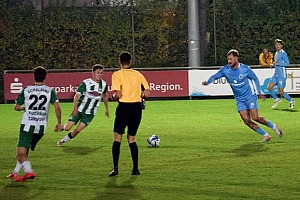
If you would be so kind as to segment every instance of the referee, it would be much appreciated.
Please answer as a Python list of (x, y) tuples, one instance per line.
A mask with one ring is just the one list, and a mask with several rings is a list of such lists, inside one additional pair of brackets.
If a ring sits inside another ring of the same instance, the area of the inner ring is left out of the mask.
[[(138, 168), (138, 147), (135, 140), (135, 136), (137, 132), (142, 116), (142, 97), (148, 97), (150, 93), (149, 85), (147, 81), (143, 75), (139, 72), (131, 68), (132, 61), (132, 57), (129, 52), (125, 51), (120, 54), (118, 61), (121, 69), (113, 73), (112, 78), (112, 89), (114, 92), (113, 97), (112, 95), (113, 100), (118, 101), (119, 103), (116, 109), (115, 119), (114, 124), (114, 141), (112, 147), (112, 153), (114, 168), (109, 174), (109, 176), (118, 176), (118, 164), (120, 152), (120, 148), (122, 137), (125, 132), (125, 128), (127, 127), (127, 139), (129, 144), (133, 165), (133, 167), (131, 175), (140, 175)], [(141, 91), (143, 87), (144, 91)]]

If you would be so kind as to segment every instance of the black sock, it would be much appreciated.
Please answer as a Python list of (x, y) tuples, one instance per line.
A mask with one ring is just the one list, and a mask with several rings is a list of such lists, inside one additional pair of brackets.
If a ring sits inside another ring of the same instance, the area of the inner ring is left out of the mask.
[(74, 137), (71, 135), (71, 131), (68, 135), (69, 138), (72, 139)]
[(137, 142), (132, 142), (134, 143), (129, 143), (129, 147), (130, 147), (131, 154), (133, 165), (133, 170), (138, 170), (138, 147), (136, 143)]
[(112, 147), (112, 153), (113, 159), (114, 169), (118, 169), (118, 164), (120, 152), (120, 147), (121, 143), (117, 141), (114, 141)]

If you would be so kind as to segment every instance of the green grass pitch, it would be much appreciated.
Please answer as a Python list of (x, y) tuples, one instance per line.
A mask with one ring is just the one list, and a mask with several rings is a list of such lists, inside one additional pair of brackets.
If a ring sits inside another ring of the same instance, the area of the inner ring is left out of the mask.
[[(13, 169), (16, 163), (15, 154), (16, 145), (22, 112), (13, 111), (13, 104), (0, 104), (0, 120), (1, 124), (0, 139), (1, 143), (0, 166), (0, 199), (44, 200), (55, 199), (59, 200), (134, 199), (184, 199), (257, 199), (261, 200), (272, 199), (277, 200), (300, 199), (300, 153), (299, 110), (297, 98), (295, 110), (289, 110), (287, 101), (283, 100), (276, 110), (269, 109), (273, 103), (272, 99), (259, 100), (260, 108), (260, 115), (279, 125), (284, 135), (280, 138), (269, 128), (262, 126), (273, 138), (267, 143), (260, 143), (262, 137), (244, 125), (236, 109), (234, 99), (218, 100), (200, 100), (148, 101), (137, 136), (137, 143), (139, 147), (139, 164), (141, 176), (130, 176), (132, 165), (129, 147), (124, 136), (121, 148), (118, 177), (107, 177), (112, 167), (111, 147), (113, 140), (113, 131), (114, 114), (117, 103), (110, 102), (110, 118), (105, 117), (102, 102), (96, 116), (90, 125), (74, 139), (61, 147), (56, 147), (56, 142), (68, 132), (55, 133), (53, 130), (56, 122), (53, 106), (49, 118), (47, 133), (39, 143), (35, 151), (30, 153), (30, 160), (37, 178), (19, 183), (14, 182), (6, 177)], [(151, 148), (147, 146), (146, 139), (153, 134), (159, 135), (162, 144), (157, 148)], [(61, 103), (63, 124), (67, 120), (72, 108), (72, 103)]]

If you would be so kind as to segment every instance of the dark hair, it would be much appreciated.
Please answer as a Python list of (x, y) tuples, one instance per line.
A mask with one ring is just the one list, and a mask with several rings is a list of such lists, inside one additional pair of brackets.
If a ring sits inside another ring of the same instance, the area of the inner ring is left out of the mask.
[(274, 43), (281, 43), (279, 44), (284, 45), (283, 41), (280, 39), (275, 39)]
[(95, 64), (92, 68), (92, 70), (94, 73), (97, 69), (104, 70), (104, 67), (103, 66), (99, 64)]
[(129, 65), (131, 61), (132, 57), (132, 55), (127, 51), (123, 51), (119, 56), (120, 63), (123, 65)]
[(33, 73), (34, 71), (34, 77), (36, 82), (44, 82), (45, 78), (46, 78), (47, 72), (45, 68), (41, 66), (37, 66), (39, 67), (34, 68)]
[(227, 56), (232, 55), (235, 57), (239, 57), (239, 52), (235, 49), (231, 49), (227, 54)]

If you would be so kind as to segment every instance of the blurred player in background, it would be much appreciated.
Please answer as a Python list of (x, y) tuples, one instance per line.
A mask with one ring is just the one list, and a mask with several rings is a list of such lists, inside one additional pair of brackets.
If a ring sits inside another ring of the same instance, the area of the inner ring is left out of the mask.
[(262, 66), (268, 66), (268, 67), (272, 64), (273, 60), (273, 54), (266, 49), (263, 49), (262, 53), (259, 56), (259, 64)]
[[(133, 167), (131, 175), (140, 175), (138, 167), (138, 147), (136, 143), (135, 138), (142, 116), (142, 110), (144, 107), (142, 100), (143, 97), (148, 97), (150, 93), (149, 85), (144, 76), (139, 72), (131, 68), (132, 60), (132, 55), (128, 52), (122, 52), (119, 57), (119, 64), (121, 69), (113, 73), (112, 78), (112, 89), (115, 93), (113, 95), (113, 100), (118, 101), (119, 103), (116, 109), (116, 113), (114, 125), (114, 141), (112, 147), (112, 153), (114, 168), (109, 174), (109, 176), (118, 176), (118, 164), (120, 152), (120, 148), (122, 137), (125, 132), (125, 128), (128, 127), (127, 134), (127, 138), (130, 148), (133, 165)], [(142, 93), (142, 87), (144, 90)]]
[[(270, 65), (271, 69), (275, 66), (275, 71), (268, 85), (268, 89), (275, 102), (271, 108), (273, 109), (277, 107), (280, 102), (282, 97), (286, 99), (290, 104), (289, 108), (292, 109), (294, 108), (295, 102), (284, 90), (286, 83), (287, 76), (286, 69), (290, 64), (290, 62), (286, 52), (282, 49), (284, 44), (282, 40), (278, 39), (276, 39), (274, 43), (275, 45), (276, 52), (275, 54), (275, 58), (274, 62)], [(274, 89), (275, 84), (276, 85), (277, 85), (280, 97), (279, 99)]]
[(85, 79), (79, 86), (75, 95), (74, 94), (74, 99), (73, 110), (69, 118), (68, 122), (64, 125), (60, 131), (64, 130), (69, 131), (73, 126), (79, 122), (75, 130), (69, 133), (57, 142), (57, 146), (61, 146), (72, 139), (78, 134), (85, 128), (87, 127), (94, 117), (97, 111), (102, 98), (105, 106), (105, 115), (109, 118), (108, 99), (107, 93), (108, 89), (107, 83), (101, 79), (104, 71), (104, 67), (98, 64), (95, 64), (92, 69), (92, 78)]
[(259, 134), (263, 136), (262, 142), (268, 142), (272, 137), (266, 132), (257, 124), (255, 122), (265, 125), (274, 130), (279, 137), (282, 137), (282, 131), (278, 127), (278, 126), (267, 120), (259, 115), (258, 110), (258, 97), (265, 98), (260, 92), (260, 84), (258, 79), (256, 75), (250, 67), (246, 65), (239, 62), (239, 54), (237, 50), (233, 49), (227, 53), (228, 64), (222, 67), (217, 73), (210, 77), (207, 81), (203, 81), (201, 85), (207, 85), (211, 83), (220, 78), (225, 77), (231, 88), (233, 92), (236, 102), (237, 109), (242, 119), (247, 126)]
[[(14, 178), (16, 182), (21, 182), (27, 179), (32, 179), (36, 177), (32, 169), (30, 161), (28, 159), (29, 153), (29, 149), (34, 150), (39, 140), (43, 137), (45, 132), (47, 128), (47, 124), (49, 111), (49, 107), (50, 103), (54, 105), (57, 120), (57, 124), (54, 131), (57, 131), (61, 126), (61, 110), (59, 105), (59, 101), (54, 90), (50, 87), (44, 84), (45, 79), (47, 74), (46, 70), (42, 67), (38, 67), (34, 69), (34, 74), (35, 84), (25, 87), (21, 92), (16, 100), (16, 103), (14, 107), (15, 111), (25, 111), (22, 118), (18, 143), (16, 152), (17, 162), (16, 166), (12, 173), (7, 176), (9, 178)], [(22, 170), (20, 169), (24, 169), (25, 175), (18, 177), (18, 173)], [(26, 106), (21, 106), (24, 104)]]

